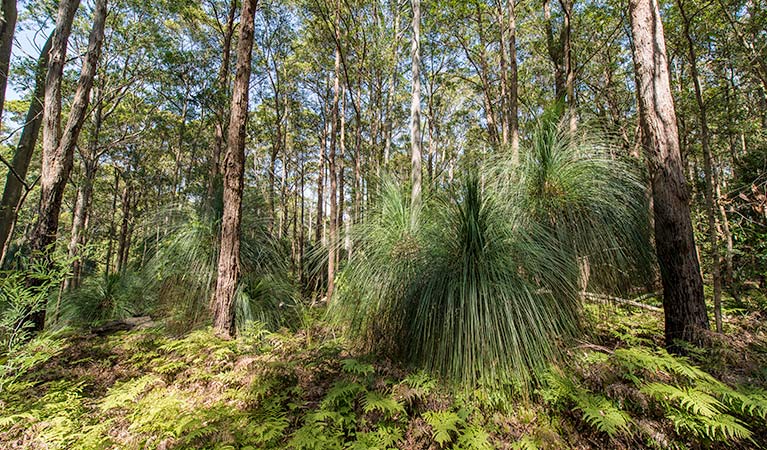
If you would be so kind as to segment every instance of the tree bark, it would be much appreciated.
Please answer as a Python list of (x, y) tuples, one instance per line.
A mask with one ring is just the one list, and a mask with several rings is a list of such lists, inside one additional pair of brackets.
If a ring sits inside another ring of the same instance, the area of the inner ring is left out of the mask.
[[(41, 178), (40, 203), (38, 211), (38, 220), (30, 241), (32, 253), (40, 253), (46, 260), (50, 245), (55, 242), (58, 229), (63, 192), (72, 167), (74, 150), (88, 108), (90, 92), (100, 55), (104, 34), (105, 19), (107, 14), (107, 0), (97, 0), (86, 55), (64, 132), (60, 135), (61, 95), (61, 85), (63, 69), (66, 57), (66, 48), (74, 15), (80, 0), (62, 0), (59, 4), (59, 8), (46, 83), (43, 135), (43, 160)], [(33, 316), (34, 327), (36, 331), (43, 330), (45, 319), (45, 308)]]
[(392, 52), (390, 56), (391, 70), (386, 103), (384, 139), (385, 139), (384, 150), (384, 168), (388, 169), (389, 161), (391, 156), (392, 132), (393, 128), (392, 111), (397, 82), (398, 68), (400, 11), (399, 4), (396, 0), (392, 2), (394, 16)]
[[(115, 231), (115, 223), (117, 200), (119, 188), (120, 175), (118, 170), (115, 167), (114, 174), (113, 199), (112, 200), (109, 228), (109, 232), (107, 250), (105, 261), (105, 275), (109, 276), (111, 269), (113, 250), (113, 243)], [(159, 241), (159, 234), (158, 239)]]
[(215, 132), (209, 169), (207, 199), (210, 205), (214, 205), (214, 198), (220, 182), (221, 174), (220, 160), (225, 144), (225, 138), (226, 112), (223, 106), (228, 99), (229, 95), (229, 78), (231, 55), (231, 45), (234, 32), (234, 21), (236, 12), (237, 0), (232, 0), (229, 5), (229, 9), (227, 15), (227, 22), (224, 30), (222, 42), (222, 62), (218, 76), (218, 88), (222, 94), (219, 108), (218, 108), (215, 126)]
[(689, 211), (689, 197), (681, 161), (675, 110), (670, 85), (663, 28), (657, 0), (630, 0), (629, 4), (639, 106), (643, 143), (649, 163), (652, 186), (656, 251), (659, 262), (664, 294), (663, 298), (666, 346), (673, 351), (682, 352), (677, 340), (701, 344), (701, 333), (709, 328), (703, 296), (703, 287)]
[[(507, 55), (506, 51), (507, 41), (506, 37), (508, 30), (505, 21), (503, 5), (499, 0), (496, 9), (499, 34), (499, 49), (500, 71), (499, 75), (501, 92), (500, 91), (501, 125), (501, 143), (504, 149), (508, 147), (510, 136), (509, 137), (510, 118), (508, 84), (509, 78), (507, 66)], [(430, 117), (429, 133), (431, 142), (432, 128), (431, 124), (432, 118)], [(430, 165), (430, 179), (431, 177), (431, 163)], [(430, 116), (432, 113), (430, 106)]]
[(676, 0), (683, 20), (683, 26), (686, 39), (691, 73), (696, 101), (699, 111), (699, 117), (701, 136), (701, 143), (704, 162), (704, 173), (705, 181), (704, 192), (706, 207), (706, 212), (709, 230), (709, 238), (712, 255), (712, 268), (715, 322), (717, 332), (722, 333), (722, 320), (721, 301), (722, 285), (719, 255), (719, 247), (716, 215), (717, 217), (716, 202), (714, 195), (714, 180), (706, 104), (704, 102), (697, 62), (697, 56), (694, 41), (690, 31), (691, 19), (685, 10), (683, 0)]
[(561, 41), (562, 45), (565, 80), (565, 91), (567, 99), (569, 131), (574, 134), (577, 130), (577, 117), (575, 91), (575, 68), (573, 58), (572, 41), (571, 37), (572, 31), (572, 13), (574, 0), (560, 0), (560, 4), (564, 15)]
[(93, 188), (99, 161), (99, 138), (102, 125), (103, 99), (103, 89), (97, 85), (94, 89), (95, 106), (92, 113), (93, 128), (88, 145), (87, 152), (83, 155), (84, 175), (80, 188), (79, 186), (73, 219), (70, 242), (68, 248), (68, 255), (72, 263), (72, 276), (65, 283), (65, 290), (76, 288), (80, 285), (82, 264), (77, 256), (85, 242), (84, 234), (89, 213)]
[(126, 259), (127, 247), (131, 209), (132, 190), (132, 186), (129, 180), (126, 179), (126, 184), (123, 190), (121, 201), (122, 222), (118, 239), (118, 247), (116, 265), (116, 273), (122, 273), (124, 269), (124, 262)]
[(335, 155), (336, 151), (339, 116), (340, 77), (341, 63), (341, 55), (339, 46), (340, 38), (340, 0), (336, 0), (335, 25), (335, 40), (336, 44), (335, 55), (333, 98), (331, 106), (331, 122), (330, 143), (328, 157), (328, 166), (330, 182), (329, 191), (329, 207), (328, 262), (326, 299), (330, 303), (334, 290), (334, 285), (336, 254), (337, 230), (337, 171)]
[(237, 66), (231, 107), (224, 172), (223, 212), (220, 249), (218, 261), (218, 273), (212, 309), (214, 330), (220, 337), (229, 338), (236, 333), (235, 324), (234, 303), (240, 275), (240, 243), (243, 187), (244, 182), (245, 144), (248, 109), (248, 98), (254, 31), (254, 23), (257, 0), (244, 0), (241, 11), (239, 38), (237, 49)]
[(14, 170), (8, 172), (2, 198), (0, 202), (0, 266), (2, 268), (11, 238), (22, 196), (22, 189), (28, 189), (24, 181), (35, 149), (43, 119), (43, 106), (45, 91), (45, 76), (49, 60), (49, 55), (53, 40), (53, 34), (51, 34), (45, 44), (38, 59), (37, 66), (35, 89), (25, 119), (24, 126), (12, 163)]
[(553, 19), (551, 15), (551, 7), (550, 0), (543, 0), (544, 20), (546, 24), (546, 41), (548, 53), (554, 67), (555, 97), (557, 101), (564, 101), (566, 93), (565, 86), (565, 75), (561, 34), (555, 39), (555, 28)]
[(422, 180), (422, 161), (420, 116), (421, 112), (420, 63), (420, 0), (412, 0), (412, 44), (411, 48), (412, 66), (412, 86), (410, 126), (411, 144), (411, 207), (416, 208), (420, 205), (421, 200)]
[(508, 30), (509, 68), (508, 74), (509, 78), (508, 85), (508, 109), (511, 146), (511, 155), (512, 163), (516, 164), (519, 159), (519, 133), (518, 110), (518, 69), (516, 43), (516, 21), (515, 0), (507, 0), (507, 5), (509, 20)]
[(4, 109), (5, 93), (7, 86), (8, 75), (10, 67), (10, 60), (14, 34), (17, 17), (17, 0), (2, 0), (2, 23), (0, 23), (0, 120)]
[[(315, 226), (315, 242), (318, 246), (322, 242), (323, 234), (324, 210), (324, 177), (326, 153), (327, 131), (327, 125), (326, 120), (323, 120), (322, 138), (320, 152), (318, 159), (317, 199), (317, 212)], [(327, 117), (327, 111), (323, 111), (326, 119)]]

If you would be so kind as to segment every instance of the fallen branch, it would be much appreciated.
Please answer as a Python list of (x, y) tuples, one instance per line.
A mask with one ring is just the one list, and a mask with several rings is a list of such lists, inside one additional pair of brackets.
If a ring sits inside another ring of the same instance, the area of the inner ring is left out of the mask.
[(617, 297), (600, 294), (585, 292), (581, 294), (585, 298), (596, 301), (600, 303), (610, 303), (610, 302), (639, 308), (655, 312), (662, 312), (663, 309), (637, 301), (657, 295), (654, 293), (650, 293), (642, 295), (635, 300), (625, 299)]

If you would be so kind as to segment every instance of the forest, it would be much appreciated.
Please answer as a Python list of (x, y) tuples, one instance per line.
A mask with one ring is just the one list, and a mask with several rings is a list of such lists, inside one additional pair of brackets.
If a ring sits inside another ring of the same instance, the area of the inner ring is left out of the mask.
[(767, 5), (759, 0), (0, 0), (0, 183), (0, 449), (409, 449), (746, 449), (767, 447)]

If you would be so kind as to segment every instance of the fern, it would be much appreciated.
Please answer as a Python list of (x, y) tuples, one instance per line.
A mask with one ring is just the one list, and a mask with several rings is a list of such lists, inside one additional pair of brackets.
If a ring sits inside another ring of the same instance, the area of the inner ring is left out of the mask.
[(322, 407), (327, 408), (340, 405), (349, 405), (356, 399), (357, 395), (366, 389), (358, 383), (341, 380), (336, 382), (326, 395), (322, 402)]
[(641, 392), (651, 396), (664, 403), (678, 404), (684, 410), (693, 414), (705, 417), (712, 417), (721, 413), (723, 405), (717, 399), (706, 393), (696, 389), (692, 388), (687, 389), (661, 383), (649, 383), (641, 388)]
[(113, 386), (99, 404), (99, 408), (103, 411), (107, 411), (111, 409), (124, 407), (128, 404), (136, 400), (137, 397), (146, 391), (148, 387), (160, 381), (158, 377), (154, 375), (147, 375), (142, 377), (130, 380), (118, 385)]
[(373, 431), (369, 432), (357, 433), (355, 441), (348, 444), (345, 449), (352, 450), (395, 450), (397, 447), (397, 442), (403, 438), (403, 431), (398, 427), (383, 426)]
[(686, 358), (673, 356), (663, 349), (655, 351), (640, 347), (633, 347), (626, 349), (616, 349), (613, 356), (619, 366), (626, 370), (625, 374), (627, 379), (631, 380), (636, 384), (641, 384), (642, 379), (639, 375), (643, 372), (673, 374), (691, 381), (715, 381), (713, 377), (699, 368), (690, 364)]
[(366, 414), (372, 411), (379, 411), (387, 417), (393, 417), (399, 414), (405, 415), (405, 410), (403, 405), (390, 397), (386, 396), (374, 391), (367, 393), (363, 399), (363, 410)]
[(490, 442), (490, 435), (483, 429), (473, 424), (462, 431), (458, 439), (458, 447), (465, 450), (493, 450), (494, 446)]
[(613, 437), (620, 432), (628, 432), (631, 419), (629, 415), (615, 406), (611, 401), (604, 397), (591, 394), (583, 390), (576, 398), (576, 408), (582, 412), (584, 420), (590, 425), (598, 430), (607, 434), (608, 436)]
[(767, 421), (767, 391), (760, 389), (749, 389), (742, 391), (735, 390), (721, 383), (708, 384), (707, 388), (720, 398), (722, 402), (733, 410), (739, 413), (752, 418), (760, 418)]
[(546, 403), (559, 406), (566, 404), (571, 404), (583, 414), (583, 419), (592, 427), (613, 437), (620, 432), (629, 432), (631, 421), (630, 415), (615, 406), (613, 402), (603, 396), (594, 394), (579, 386), (570, 378), (551, 370), (544, 378), (546, 382), (546, 387), (538, 391)]
[(289, 422), (284, 414), (278, 414), (280, 415), (270, 416), (261, 419), (256, 422), (251, 423), (247, 430), (249, 436), (258, 444), (272, 444), (283, 438), (284, 432), (289, 427)]
[(22, 420), (26, 421), (30, 421), (35, 420), (35, 416), (27, 412), (22, 413), (14, 414), (6, 416), (0, 416), (0, 429), (5, 429), (9, 428), (17, 422)]
[(531, 436), (523, 436), (519, 441), (515, 442), (511, 447), (515, 450), (539, 450), (539, 440)]
[(453, 440), (453, 435), (458, 433), (458, 426), (463, 424), (463, 420), (456, 413), (448, 411), (438, 412), (430, 411), (423, 414), (424, 419), (433, 429), (432, 438), (439, 444), (441, 448)]
[[(705, 391), (707, 384), (685, 388), (659, 383), (650, 383), (642, 387), (641, 391), (656, 399), (664, 407), (665, 415), (672, 423), (676, 432), (690, 434), (698, 438), (703, 438), (714, 442), (718, 441), (750, 439), (752, 432), (740, 420), (726, 412), (725, 405), (709, 393)], [(723, 389), (720, 385), (719, 389)]]
[(371, 375), (374, 371), (374, 367), (370, 364), (361, 363), (361, 362), (355, 359), (344, 359), (341, 363), (342, 370), (347, 373), (362, 376), (366, 376)]

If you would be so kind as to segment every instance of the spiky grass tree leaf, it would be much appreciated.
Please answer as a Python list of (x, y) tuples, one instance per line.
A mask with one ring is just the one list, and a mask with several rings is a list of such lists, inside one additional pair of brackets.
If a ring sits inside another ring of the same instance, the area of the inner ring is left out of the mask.
[(138, 274), (129, 271), (124, 273), (92, 276), (85, 280), (82, 286), (64, 294), (61, 303), (59, 322), (63, 324), (78, 325), (87, 325), (106, 320), (120, 319), (145, 313), (150, 307), (148, 300), (149, 296), (145, 294), (144, 282)]
[(470, 175), (459, 189), (443, 197), (426, 198), (413, 210), (406, 195), (391, 182), (383, 183), (379, 209), (359, 228), (355, 256), (341, 273), (330, 311), (346, 323), (352, 336), (369, 350), (393, 355), (468, 387), (480, 384), (527, 387), (559, 354), (561, 343), (578, 332), (579, 292), (589, 283), (599, 289), (614, 290), (644, 275), (652, 263), (646, 190), (638, 171), (629, 163), (612, 157), (608, 148), (594, 139), (576, 137), (550, 121), (542, 121), (521, 164), (513, 165), (495, 159), (485, 169), (485, 183)]
[(619, 157), (620, 152), (612, 148), (608, 137), (590, 129), (574, 135), (564, 122), (556, 118), (556, 114), (549, 114), (538, 122), (519, 165), (509, 161), (505, 155), (491, 161), (486, 170), (494, 175), (489, 178), (505, 200), (504, 205), (512, 216), (525, 218), (530, 223), (549, 230), (586, 271), (589, 286), (594, 289), (612, 291), (631, 286), (632, 281), (644, 282), (653, 267), (647, 190), (638, 162)]
[(400, 357), (412, 363), (470, 388), (480, 382), (497, 386), (520, 379), (525, 386), (558, 352), (558, 340), (568, 337), (577, 329), (578, 308), (575, 293), (575, 264), (542, 229), (534, 236), (516, 231), (531, 230), (505, 215), (491, 194), (482, 191), (478, 178), (468, 178), (462, 189), (447, 198), (422, 202), (420, 209), (411, 211), (407, 198), (393, 183), (385, 184), (379, 210), (362, 226), (355, 257), (344, 270), (338, 283), (337, 296), (331, 304), (331, 314), (344, 321), (350, 334), (367, 349)]

